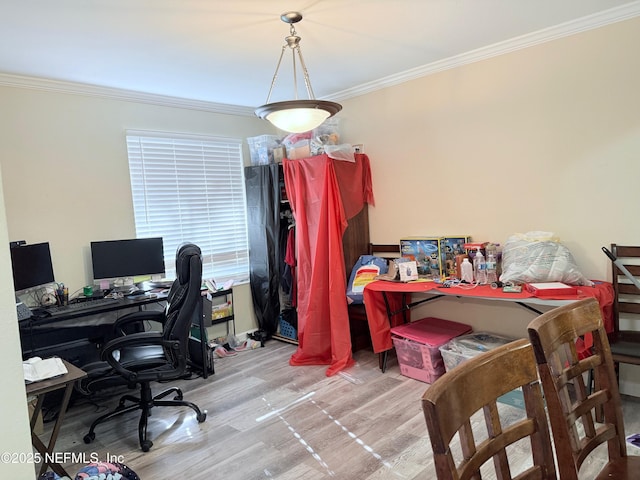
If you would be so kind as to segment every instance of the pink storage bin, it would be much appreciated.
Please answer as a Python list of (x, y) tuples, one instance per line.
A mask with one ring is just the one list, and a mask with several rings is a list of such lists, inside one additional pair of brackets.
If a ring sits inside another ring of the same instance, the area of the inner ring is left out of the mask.
[(432, 317), (428, 317), (417, 321), (391, 328), (392, 339), (396, 352), (401, 374), (430, 384), (445, 373), (445, 367), (439, 347), (445, 344), (455, 337), (472, 332), (471, 326), (464, 324)]

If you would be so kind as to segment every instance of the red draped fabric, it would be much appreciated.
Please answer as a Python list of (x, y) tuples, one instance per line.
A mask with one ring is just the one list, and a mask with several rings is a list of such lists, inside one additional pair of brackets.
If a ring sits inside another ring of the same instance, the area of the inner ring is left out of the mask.
[(373, 204), (373, 196), (369, 160), (365, 154), (356, 154), (356, 163), (330, 159), (325, 155), (293, 160), (283, 160), (286, 189), (296, 223), (298, 331), (298, 348), (289, 361), (291, 365), (330, 365), (326, 373), (330, 376), (353, 364), (346, 296), (346, 276), (343, 253), (342, 238), (347, 225), (347, 220), (359, 213), (365, 203)]

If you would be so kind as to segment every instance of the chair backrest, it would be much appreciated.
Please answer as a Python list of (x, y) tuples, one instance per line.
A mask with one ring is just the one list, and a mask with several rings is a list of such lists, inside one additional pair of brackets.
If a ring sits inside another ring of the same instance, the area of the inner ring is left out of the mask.
[[(610, 460), (626, 456), (625, 438), (621, 404), (609, 343), (603, 324), (600, 308), (596, 299), (589, 298), (554, 309), (539, 316), (529, 324), (528, 331), (534, 350), (544, 392), (558, 460), (558, 469), (561, 479), (577, 479), (581, 466), (595, 448), (604, 443), (608, 443), (608, 454)], [(591, 335), (593, 339), (591, 356), (580, 358), (575, 343), (586, 335)], [(592, 369), (594, 377), (594, 391), (585, 384), (585, 377)]]
[[(368, 248), (368, 254), (373, 255), (386, 261), (389, 268), (389, 272), (398, 270), (393, 270), (394, 266), (393, 262), (397, 259), (402, 257), (401, 249), (400, 244), (377, 244), (369, 243)], [(389, 275), (392, 273), (388, 273)]]
[(400, 257), (401, 253), (399, 243), (395, 244), (376, 244), (370, 243), (368, 246), (368, 255), (374, 255), (387, 260)]
[[(196, 244), (186, 243), (178, 247), (176, 255), (176, 277), (167, 297), (166, 318), (163, 330), (163, 339), (173, 345), (167, 352), (173, 360), (174, 365), (186, 366), (188, 351), (188, 343), (190, 328), (194, 321), (198, 306), (201, 301), (202, 265), (201, 250)], [(178, 345), (177, 350), (174, 345)]]
[[(640, 289), (630, 281), (616, 263), (612, 263), (612, 282), (614, 290), (613, 315), (614, 323), (614, 330), (611, 340), (623, 342), (613, 350), (615, 360), (627, 363), (640, 364), (640, 314)], [(623, 246), (611, 243), (611, 252), (628, 272), (640, 282), (640, 246)], [(623, 319), (624, 325), (620, 326), (621, 315)]]
[[(526, 339), (520, 339), (475, 357), (457, 366), (434, 382), (423, 395), (422, 404), (432, 446), (438, 480), (479, 479), (492, 466), (489, 460), (493, 459), (494, 477), (507, 480), (519, 475), (518, 479), (555, 479), (555, 466), (547, 420), (532, 347)], [(520, 416), (514, 415), (514, 407), (498, 407), (496, 398), (520, 387), (522, 388), (526, 409)], [(533, 465), (516, 465), (513, 458), (509, 461), (508, 454), (528, 440), (530, 442)], [(486, 428), (479, 428), (483, 418)]]

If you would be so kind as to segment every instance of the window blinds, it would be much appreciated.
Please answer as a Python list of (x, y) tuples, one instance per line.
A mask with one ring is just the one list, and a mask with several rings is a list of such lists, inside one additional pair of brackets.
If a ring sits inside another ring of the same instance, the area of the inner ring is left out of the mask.
[(182, 242), (193, 242), (201, 248), (203, 259), (203, 278), (213, 278), (219, 283), (232, 279), (237, 282), (247, 280), (249, 269), (245, 193), (242, 154), (242, 141), (237, 139), (128, 131), (126, 136), (137, 238), (163, 236), (166, 272), (168, 278), (175, 278), (175, 251)]

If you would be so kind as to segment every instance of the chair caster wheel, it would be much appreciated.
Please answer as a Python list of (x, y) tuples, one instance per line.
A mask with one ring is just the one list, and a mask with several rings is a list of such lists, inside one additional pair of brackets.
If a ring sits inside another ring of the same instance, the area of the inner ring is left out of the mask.
[(205, 421), (207, 416), (207, 411), (203, 412), (196, 417), (198, 422), (201, 423)]
[(141, 443), (141, 448), (143, 452), (148, 452), (154, 443), (149, 440), (146, 440)]
[(95, 438), (95, 433), (88, 433), (90, 434), (86, 434), (83, 438), (84, 443), (86, 444), (90, 444)]

